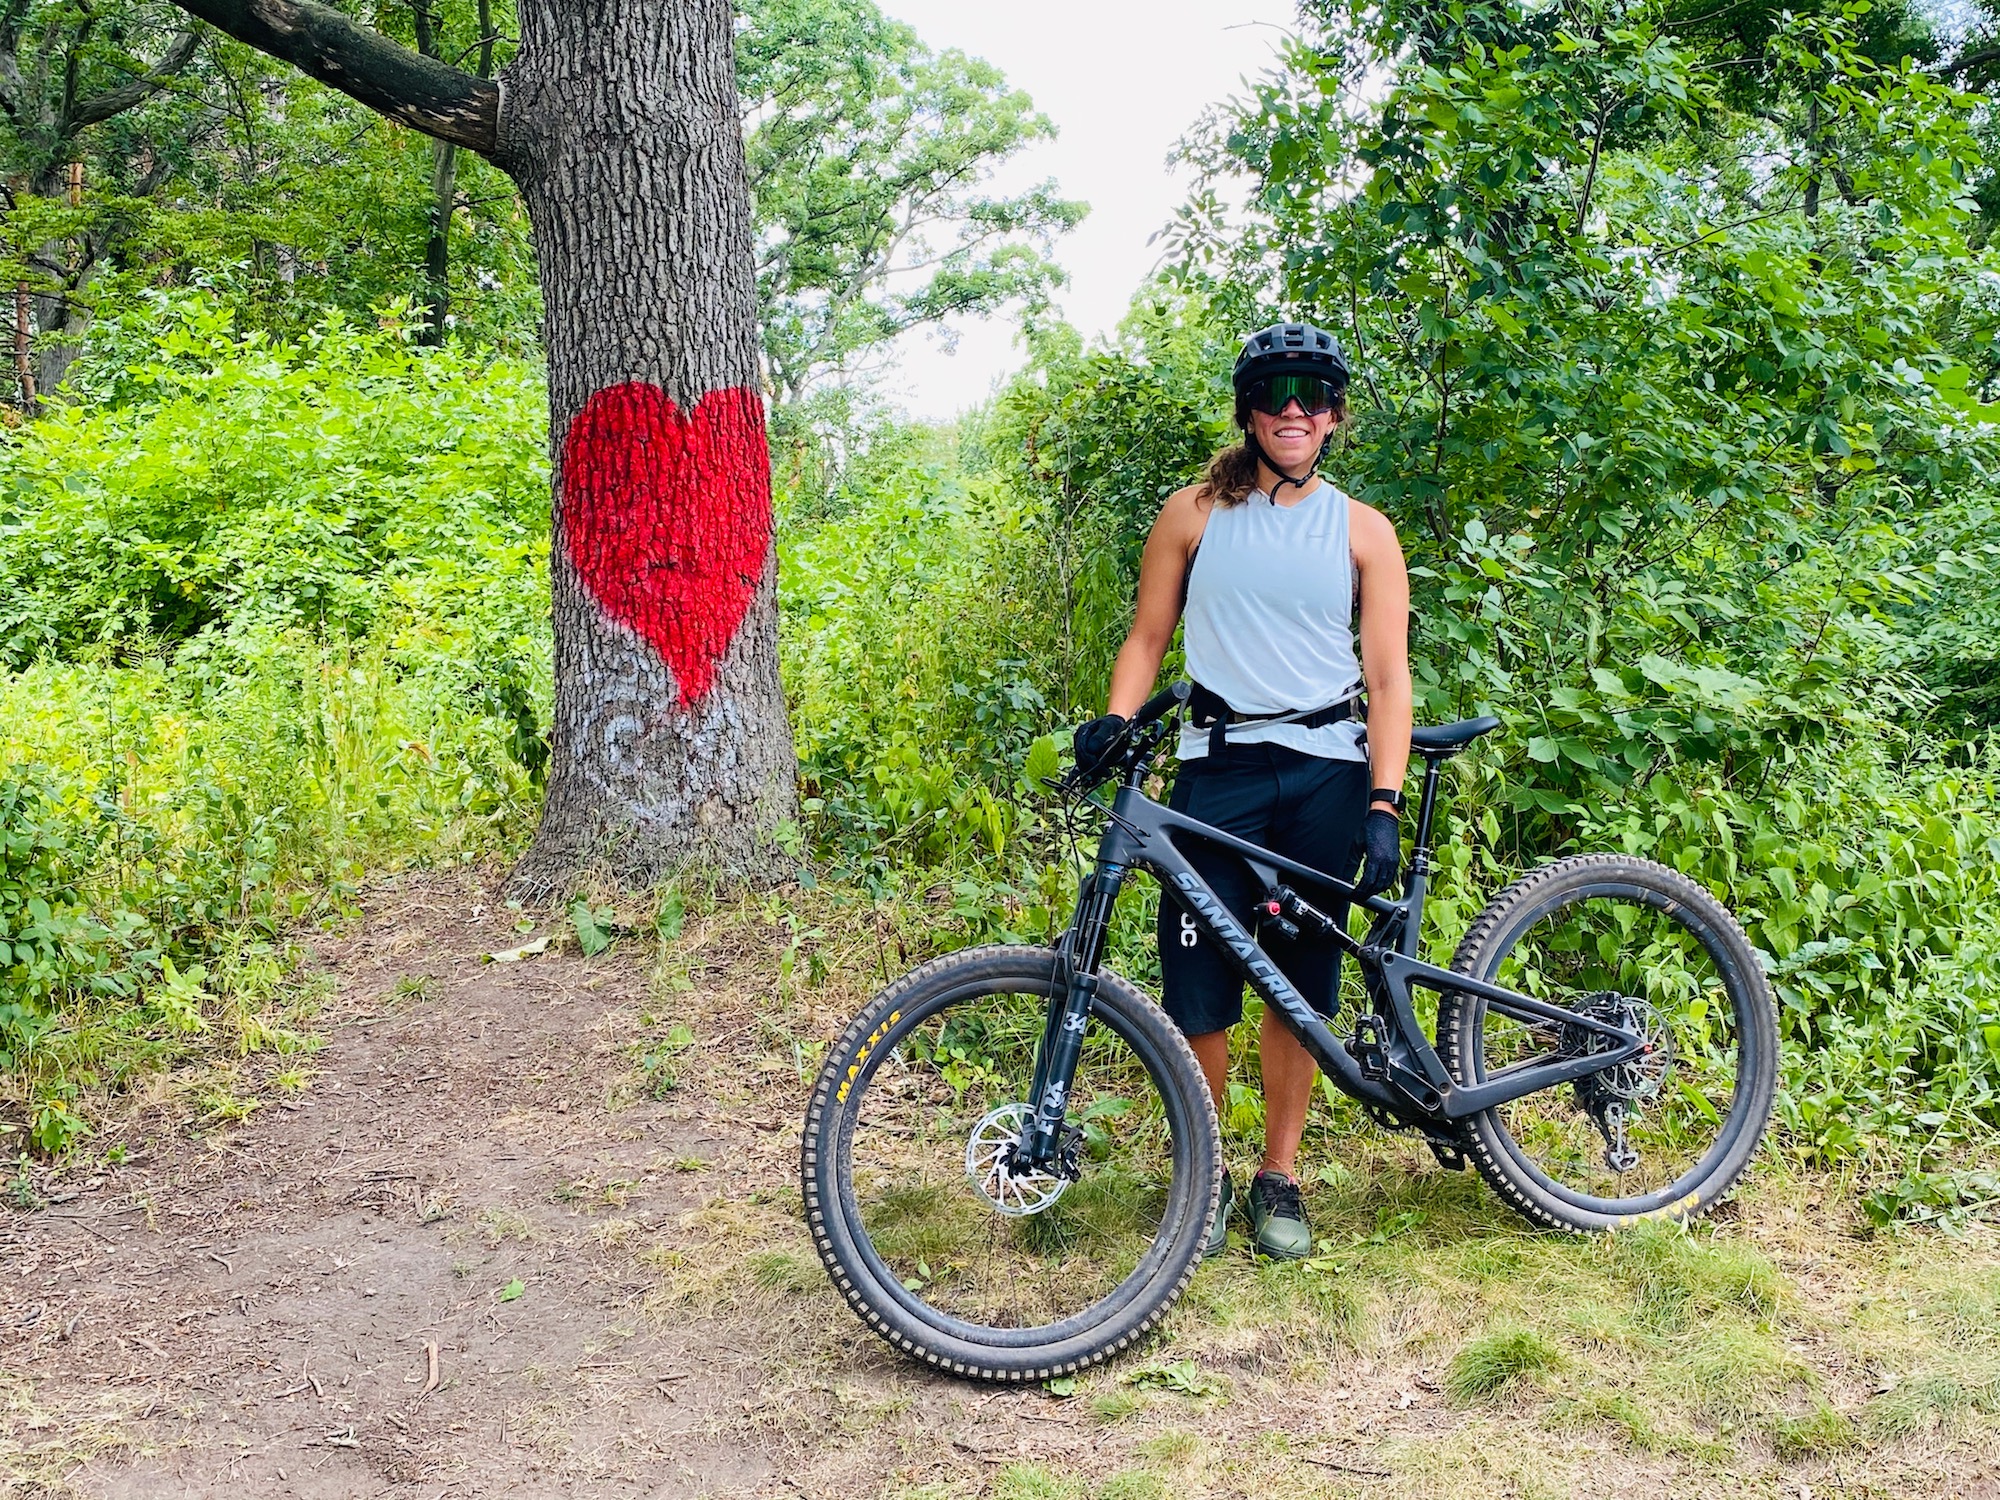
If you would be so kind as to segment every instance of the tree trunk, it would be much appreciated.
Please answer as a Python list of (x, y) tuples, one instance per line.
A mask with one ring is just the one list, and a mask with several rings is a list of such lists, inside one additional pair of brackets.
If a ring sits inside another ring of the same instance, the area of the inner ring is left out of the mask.
[(527, 894), (560, 892), (592, 868), (645, 885), (691, 865), (768, 878), (786, 867), (771, 838), (796, 811), (795, 764), (779, 677), (769, 458), (758, 378), (752, 238), (733, 66), (729, 0), (530, 0), (520, 6), (521, 50), (505, 76), (495, 158), (519, 185), (536, 232), (544, 303), (556, 503), (551, 570), (557, 679), (548, 794), (534, 844), (514, 881)]
[(591, 871), (649, 884), (691, 866), (759, 879), (787, 869), (773, 835), (796, 812), (796, 770), (778, 672), (769, 457), (757, 366), (753, 249), (728, 0), (520, 0), (520, 48), (500, 87), (401, 47), (318, 0), (175, 0), (181, 8), (406, 124), (488, 155), (517, 182), (535, 227), (544, 301), (555, 484), (552, 572), (556, 690), (548, 793), (534, 843), (513, 881), (525, 897), (564, 892)]
[(449, 234), (456, 196), (456, 146), (450, 142), (433, 141), (432, 201), (425, 261), (426, 298), (425, 321), (419, 342), (436, 347), (445, 342), (450, 305), (449, 276)]
[(38, 390), (31, 354), (31, 336), (30, 292), (25, 282), (16, 287), (14, 343), (17, 387), (21, 411), (32, 416), (39, 412)]
[[(33, 253), (29, 261), (42, 275), (31, 296), (37, 338), (31, 355), (36, 389), (44, 399), (54, 395), (80, 353), (90, 320), (88, 308), (78, 300), (92, 278), (94, 266), (86, 245), (81, 251), (76, 240), (46, 242)], [(82, 163), (58, 162), (35, 174), (29, 191), (44, 200), (66, 202), (71, 209), (82, 206)]]

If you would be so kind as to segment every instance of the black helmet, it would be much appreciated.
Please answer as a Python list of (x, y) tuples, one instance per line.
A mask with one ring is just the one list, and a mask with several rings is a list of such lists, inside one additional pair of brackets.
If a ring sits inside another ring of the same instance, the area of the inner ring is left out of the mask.
[(1231, 383), (1239, 402), (1258, 381), (1277, 373), (1317, 374), (1341, 391), (1349, 382), (1349, 366), (1339, 345), (1331, 333), (1304, 322), (1281, 322), (1253, 334), (1245, 342), (1235, 364)]

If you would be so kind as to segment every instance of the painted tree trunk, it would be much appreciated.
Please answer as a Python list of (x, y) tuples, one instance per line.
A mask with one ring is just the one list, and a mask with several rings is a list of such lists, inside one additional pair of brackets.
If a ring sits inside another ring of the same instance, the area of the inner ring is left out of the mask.
[(796, 812), (795, 765), (778, 668), (769, 460), (758, 374), (751, 226), (735, 87), (729, 0), (522, 0), (520, 52), (504, 78), (495, 159), (518, 183), (535, 228), (544, 298), (555, 482), (552, 581), (557, 683), (547, 798), (532, 850), (516, 875), (516, 888), (535, 895), (560, 889), (587, 869), (646, 884), (691, 865), (759, 877), (782, 869), (772, 832)]

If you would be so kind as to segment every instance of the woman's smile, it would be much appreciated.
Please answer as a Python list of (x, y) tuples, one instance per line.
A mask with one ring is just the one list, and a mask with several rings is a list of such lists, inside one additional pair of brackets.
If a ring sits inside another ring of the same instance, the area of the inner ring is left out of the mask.
[(1305, 413), (1298, 402), (1292, 401), (1281, 415), (1273, 416), (1261, 411), (1252, 413), (1251, 417), (1256, 437), (1269, 459), (1275, 460), (1281, 470), (1289, 472), (1311, 466), (1333, 423), (1331, 412), (1315, 416)]

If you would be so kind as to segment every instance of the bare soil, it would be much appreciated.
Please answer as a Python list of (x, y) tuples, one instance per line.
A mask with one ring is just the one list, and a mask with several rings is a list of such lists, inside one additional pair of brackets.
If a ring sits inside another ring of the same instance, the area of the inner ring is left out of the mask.
[[(1224, 1373), (1210, 1386), (1094, 1376), (1081, 1399), (965, 1385), (922, 1372), (877, 1345), (826, 1286), (798, 1217), (794, 1154), (815, 1037), (830, 1036), (872, 978), (866, 971), (772, 1017), (786, 927), (719, 917), (698, 923), (656, 966), (651, 943), (629, 940), (592, 960), (569, 948), (506, 964), (482, 956), (520, 943), (512, 913), (474, 876), (425, 876), (376, 893), (354, 930), (317, 941), (315, 963), (337, 979), (307, 1088), (286, 1092), (272, 1077), (296, 1058), (246, 1062), (241, 1087), (263, 1104), (241, 1125), (204, 1123), (173, 1097), (138, 1112), (121, 1129), (127, 1159), (67, 1178), (41, 1209), (0, 1214), (0, 1490), (107, 1497), (763, 1496), (994, 1495), (1007, 1500), (1292, 1494), (1601, 1494), (2000, 1495), (1994, 1434), (1981, 1424), (1891, 1448), (1783, 1461), (1766, 1448), (1634, 1448), (1597, 1426), (1553, 1430), (1523, 1409), (1456, 1411), (1438, 1393), (1443, 1354), (1385, 1331), (1372, 1350), (1336, 1338), (1302, 1352), (1278, 1316), (1204, 1333), (1200, 1322), (1235, 1296), (1208, 1271), (1155, 1360), (1199, 1357)], [(675, 1086), (657, 1090), (635, 1058), (669, 1021), (689, 1025), (699, 1044), (673, 1059)], [(1989, 1279), (2000, 1259), (1985, 1242), (1960, 1251)], [(1827, 1264), (1829, 1298), (1851, 1292)]]

